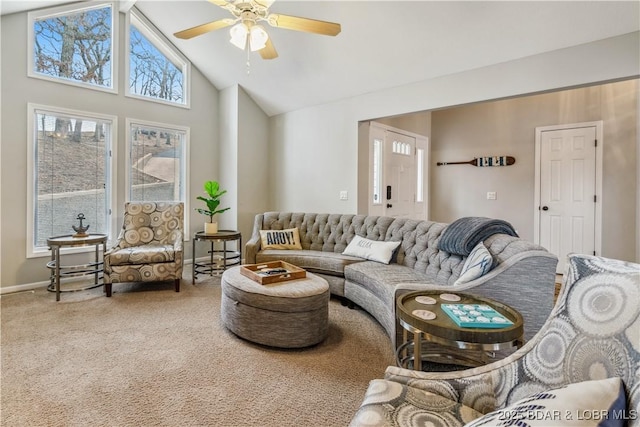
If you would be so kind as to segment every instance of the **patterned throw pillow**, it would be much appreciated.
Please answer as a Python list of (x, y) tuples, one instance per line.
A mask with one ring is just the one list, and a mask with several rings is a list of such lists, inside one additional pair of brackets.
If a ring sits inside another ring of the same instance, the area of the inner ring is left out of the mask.
[(343, 254), (362, 258), (387, 264), (389, 263), (393, 255), (394, 250), (400, 245), (401, 241), (388, 242), (371, 240), (355, 235), (343, 252)]
[(261, 244), (262, 249), (296, 249), (301, 250), (302, 248), (300, 241), (298, 228), (291, 228), (293, 229), (275, 230), (260, 230)]
[(564, 387), (541, 392), (520, 400), (507, 407), (487, 414), (465, 425), (465, 427), (496, 426), (552, 426), (556, 427), (569, 426), (587, 427), (591, 426), (612, 427), (625, 426), (628, 420), (633, 419), (638, 415), (635, 410), (627, 410), (625, 392), (621, 378), (615, 377), (602, 380), (593, 380), (570, 384)]
[(480, 277), (490, 271), (493, 264), (493, 260), (492, 256), (488, 250), (484, 245), (483, 242), (479, 242), (470, 253), (463, 266), (460, 276), (454, 283), (454, 285), (460, 285)]

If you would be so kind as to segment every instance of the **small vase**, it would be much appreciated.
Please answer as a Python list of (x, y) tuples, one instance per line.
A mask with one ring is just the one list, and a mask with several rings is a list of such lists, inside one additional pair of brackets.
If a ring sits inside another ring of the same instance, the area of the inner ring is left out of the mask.
[(218, 231), (218, 223), (216, 222), (205, 222), (204, 225), (204, 233), (207, 234), (216, 234)]

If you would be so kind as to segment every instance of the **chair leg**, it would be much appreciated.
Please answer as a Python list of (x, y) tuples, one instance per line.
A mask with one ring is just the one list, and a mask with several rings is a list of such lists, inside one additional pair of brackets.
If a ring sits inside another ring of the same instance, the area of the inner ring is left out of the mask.
[(180, 284), (181, 280), (182, 279), (178, 278), (174, 280), (175, 288), (175, 292), (180, 292)]
[(112, 296), (112, 283), (105, 283), (104, 285), (107, 298)]

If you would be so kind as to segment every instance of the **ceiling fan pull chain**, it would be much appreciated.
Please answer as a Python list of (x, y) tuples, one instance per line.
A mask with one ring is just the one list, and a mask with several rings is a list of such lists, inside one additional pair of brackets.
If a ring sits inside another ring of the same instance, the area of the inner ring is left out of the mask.
[[(246, 51), (247, 53), (247, 60), (246, 64), (247, 68), (247, 75), (251, 74), (250, 73), (250, 54), (251, 52), (247, 45)], [(247, 42), (248, 44), (248, 41)]]

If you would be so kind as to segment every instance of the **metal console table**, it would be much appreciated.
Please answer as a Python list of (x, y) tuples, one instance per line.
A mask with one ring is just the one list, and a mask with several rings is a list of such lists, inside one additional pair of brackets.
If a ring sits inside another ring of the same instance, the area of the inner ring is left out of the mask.
[[(50, 283), (47, 290), (56, 292), (56, 301), (60, 301), (60, 292), (75, 292), (94, 288), (102, 285), (100, 273), (103, 271), (103, 260), (101, 260), (99, 254), (100, 246), (102, 246), (103, 255), (106, 250), (107, 234), (90, 234), (86, 237), (74, 237), (71, 235), (64, 235), (51, 237), (47, 239), (47, 244), (51, 252), (51, 259), (46, 266), (51, 270), (50, 279)], [(95, 261), (89, 263), (77, 265), (61, 265), (60, 251), (62, 247), (74, 247), (91, 246), (95, 246)], [(77, 289), (73, 289), (61, 290), (61, 278), (68, 277), (86, 276), (93, 275), (94, 279), (93, 285)]]
[[(192, 246), (193, 269), (192, 280), (192, 284), (194, 284), (198, 274), (206, 274), (213, 275), (213, 273), (221, 273), (229, 267), (241, 264), (242, 256), (242, 239), (240, 231), (230, 230), (219, 230), (217, 233), (207, 234), (203, 231), (196, 232), (193, 237)], [(210, 242), (209, 257), (207, 261), (197, 261), (196, 250), (196, 241)], [(235, 250), (227, 248), (228, 242), (235, 242)], [(216, 248), (216, 244), (222, 244), (222, 248)]]

